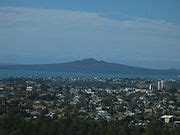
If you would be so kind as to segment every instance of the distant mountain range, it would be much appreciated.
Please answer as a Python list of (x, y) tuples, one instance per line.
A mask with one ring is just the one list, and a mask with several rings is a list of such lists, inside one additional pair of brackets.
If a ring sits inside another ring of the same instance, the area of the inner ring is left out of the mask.
[(4, 69), (21, 70), (26, 70), (41, 71), (66, 72), (85, 73), (95, 73), (114, 74), (133, 74), (152, 75), (180, 75), (180, 70), (172, 69), (163, 70), (159, 69), (152, 69), (137, 67), (130, 66), (122, 64), (112, 63), (107, 62), (103, 61), (98, 61), (94, 59), (90, 58), (89, 59), (85, 59), (76, 61), (63, 63), (53, 64), (43, 64), (25, 65), (0, 65), (0, 69)]

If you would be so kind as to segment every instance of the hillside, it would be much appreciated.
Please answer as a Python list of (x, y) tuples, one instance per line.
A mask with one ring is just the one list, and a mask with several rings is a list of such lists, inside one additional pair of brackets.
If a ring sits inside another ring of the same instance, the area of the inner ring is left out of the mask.
[(178, 75), (180, 74), (180, 70), (170, 69), (164, 70), (156, 69), (152, 69), (136, 67), (125, 65), (123, 64), (111, 63), (103, 61), (98, 61), (94, 59), (82, 59), (84, 60), (80, 60), (71, 62), (52, 64), (45, 64), (27, 65), (2, 65), (1, 64), (0, 69), (9, 69), (24, 70), (43, 71), (48, 71), (63, 72), (90, 73), (101, 73), (122, 74), (136, 74), (155, 75)]

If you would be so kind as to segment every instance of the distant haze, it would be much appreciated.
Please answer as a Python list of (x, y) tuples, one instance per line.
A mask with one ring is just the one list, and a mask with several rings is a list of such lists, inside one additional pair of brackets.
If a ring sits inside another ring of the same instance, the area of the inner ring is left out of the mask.
[(58, 63), (88, 58), (93, 58), (106, 61), (141, 67), (156, 68), (173, 68), (180, 69), (180, 2), (176, 0), (160, 0), (157, 2), (156, 0), (133, 2), (129, 0), (125, 2), (112, 0), (111, 2), (94, 0), (86, 2), (79, 0), (75, 2), (68, 2), (68, 0), (56, 0), (52, 1), (48, 0), (44, 2), (35, 0), (28, 1), (20, 0), (1, 0), (0, 5), (0, 63), (8, 63), (13, 64), (17, 63), (22, 64), (27, 64)]

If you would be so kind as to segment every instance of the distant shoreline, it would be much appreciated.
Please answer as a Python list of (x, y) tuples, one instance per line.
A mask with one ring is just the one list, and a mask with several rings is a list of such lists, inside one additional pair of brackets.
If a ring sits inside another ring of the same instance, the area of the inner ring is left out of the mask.
[(4, 69), (0, 69), (0, 79), (10, 78), (11, 77), (87, 77), (110, 78), (140, 78), (145, 79), (143, 78), (152, 79), (180, 79), (179, 77), (174, 75), (170, 76), (166, 75), (150, 75), (136, 74), (138, 75), (132, 74), (113, 74), (95, 73), (82, 73), (64, 72), (58, 72), (44, 71), (40, 71), (24, 70), (20, 70)]

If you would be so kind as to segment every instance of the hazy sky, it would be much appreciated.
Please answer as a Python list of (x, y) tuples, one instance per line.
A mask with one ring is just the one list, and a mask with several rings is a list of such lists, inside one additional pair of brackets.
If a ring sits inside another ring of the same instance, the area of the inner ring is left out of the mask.
[(95, 59), (132, 65), (155, 68), (180, 68), (180, 0), (0, 0), (0, 63), (56, 63), (80, 59), (87, 58), (95, 58)]

